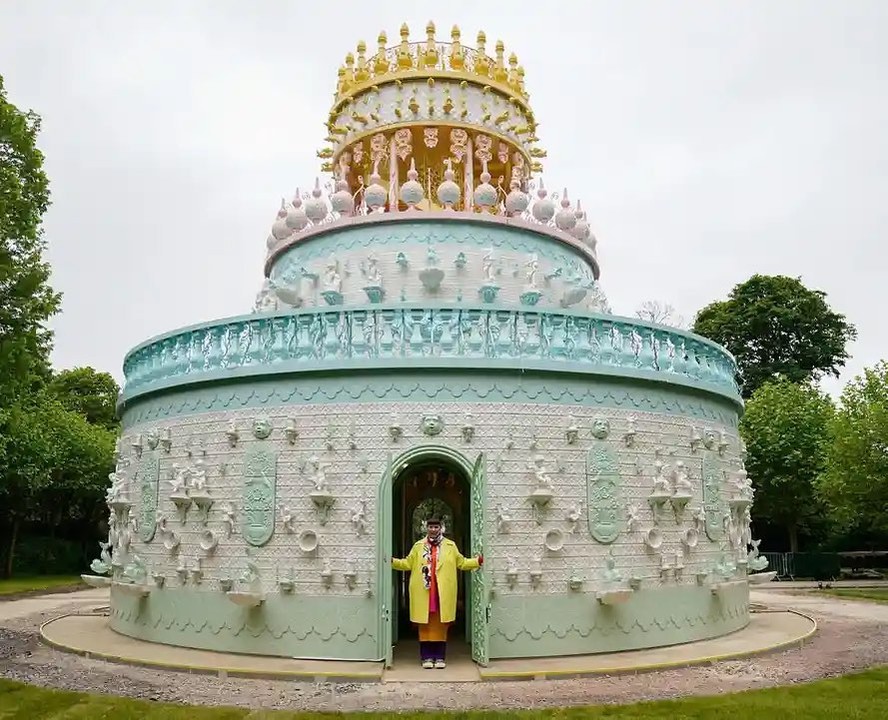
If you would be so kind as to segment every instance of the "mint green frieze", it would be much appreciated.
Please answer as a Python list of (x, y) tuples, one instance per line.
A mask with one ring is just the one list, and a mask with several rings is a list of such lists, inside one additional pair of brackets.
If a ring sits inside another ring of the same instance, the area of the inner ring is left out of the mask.
[[(513, 227), (505, 228), (476, 225), (469, 222), (409, 222), (399, 217), (397, 222), (372, 226), (342, 227), (297, 244), (274, 259), (269, 275), (271, 280), (282, 285), (293, 285), (303, 277), (303, 268), (318, 260), (326, 261), (331, 255), (357, 250), (379, 250), (385, 248), (423, 248), (424, 253), (436, 246), (505, 250), (528, 255), (535, 255), (560, 266), (563, 274), (571, 275), (590, 283), (594, 279), (586, 258), (565, 244), (554, 242), (552, 238)], [(408, 263), (407, 254), (401, 249), (397, 262), (405, 267)]]
[(640, 321), (570, 312), (533, 311), (487, 308), (374, 306), (367, 309), (314, 309), (278, 314), (244, 316), (188, 328), (157, 338), (133, 350), (125, 359), (123, 402), (148, 392), (239, 376), (331, 370), (392, 369), (403, 367), (491, 367), (521, 371), (540, 369), (548, 371), (632, 376), (641, 379), (675, 383), (723, 395), (740, 404), (734, 360), (724, 349), (700, 337)]
[(587, 377), (578, 375), (542, 373), (530, 370), (520, 373), (442, 370), (430, 375), (420, 370), (405, 368), (396, 372), (339, 374), (328, 376), (263, 376), (201, 386), (173, 388), (161, 394), (141, 396), (126, 404), (122, 417), (124, 429), (146, 422), (202, 413), (250, 408), (266, 409), (305, 404), (350, 403), (376, 403), (380, 401), (428, 403), (469, 402), (503, 402), (593, 406), (661, 413), (710, 421), (729, 427), (737, 427), (737, 410), (733, 402), (722, 396), (690, 392), (676, 384), (643, 382), (620, 376)]
[(118, 633), (153, 642), (217, 651), (290, 657), (309, 657), (356, 660), (377, 660), (377, 605), (375, 600), (357, 592), (354, 597), (325, 595), (269, 594), (257, 608), (246, 608), (233, 604), (221, 590), (198, 590), (190, 587), (155, 589), (145, 599), (133, 598), (112, 590), (110, 625)]
[(749, 623), (748, 585), (740, 583), (722, 596), (714, 595), (708, 587), (684, 585), (636, 591), (628, 601), (615, 605), (602, 605), (593, 593), (545, 594), (527, 596), (505, 595), (497, 597), (492, 607), (490, 647), (490, 658), (536, 657), (614, 652), (691, 642), (719, 636), (742, 629)]

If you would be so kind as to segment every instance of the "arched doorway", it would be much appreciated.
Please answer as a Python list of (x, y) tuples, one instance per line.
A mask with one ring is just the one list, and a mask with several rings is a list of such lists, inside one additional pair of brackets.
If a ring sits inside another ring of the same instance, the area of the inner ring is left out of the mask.
[[(397, 457), (390, 456), (379, 487), (377, 514), (379, 641), (381, 657), (389, 667), (393, 662), (395, 644), (401, 643), (400, 656), (417, 638), (416, 628), (409, 623), (407, 584), (406, 574), (391, 571), (391, 557), (405, 557), (414, 542), (424, 534), (422, 527), (427, 510), (436, 510), (446, 517), (447, 533), (465, 556), (480, 554), (484, 547), (485, 467), (483, 452), (472, 463), (459, 452), (443, 446), (423, 445), (409, 449)], [(470, 643), (472, 660), (486, 666), (488, 657), (488, 626), (490, 605), (483, 570), (459, 575), (457, 622), (449, 635), (455, 646), (461, 640), (464, 652)]]
[[(444, 521), (446, 537), (454, 541), (464, 554), (468, 553), (471, 524), (470, 480), (462, 470), (451, 461), (434, 457), (427, 457), (406, 465), (393, 477), (392, 508), (393, 527), (392, 540), (392, 555), (405, 558), (415, 542), (425, 536), (424, 522), (433, 513), (440, 515)], [(409, 620), (408, 574), (398, 572), (395, 576), (395, 609), (397, 621), (393, 628), (395, 644), (406, 639), (415, 639), (417, 632)], [(467, 583), (463, 573), (458, 573), (457, 618), (450, 632), (450, 639), (455, 640), (466, 635)]]

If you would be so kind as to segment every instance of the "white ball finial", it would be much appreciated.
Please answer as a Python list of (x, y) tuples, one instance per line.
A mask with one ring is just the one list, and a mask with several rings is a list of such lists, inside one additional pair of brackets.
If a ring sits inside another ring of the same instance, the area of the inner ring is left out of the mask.
[(309, 221), (302, 206), (302, 201), (298, 188), (287, 212), (286, 222), (288, 226), (297, 232), (301, 231), (308, 225)]
[(336, 182), (336, 191), (331, 197), (331, 205), (333, 210), (343, 216), (351, 215), (354, 209), (354, 200), (350, 191), (348, 183), (342, 175)]
[(371, 212), (375, 211), (384, 206), (387, 198), (387, 193), (385, 189), (381, 184), (381, 177), (378, 171), (379, 160), (375, 160), (372, 173), (369, 178), (370, 182), (369, 186), (364, 190), (364, 199)]
[(282, 240), (286, 238), (292, 233), (292, 229), (288, 227), (286, 221), (287, 213), (285, 200), (282, 197), (281, 206), (279, 210), (275, 221), (272, 227), (272, 236), (278, 240)]
[(407, 174), (408, 180), (403, 183), (400, 189), (400, 199), (407, 205), (409, 209), (413, 209), (423, 200), (424, 196), (422, 185), (417, 181), (418, 173), (415, 167), (415, 159), (411, 157), (411, 163)]
[(444, 162), (446, 168), (444, 174), (444, 179), (439, 185), (436, 192), (439, 201), (446, 209), (451, 210), (459, 201), (461, 192), (458, 184), (454, 181), (455, 175), (452, 169), (452, 160), (448, 157)]
[(543, 224), (547, 224), (551, 221), (555, 214), (556, 209), (553, 201), (547, 197), (547, 191), (544, 186), (542, 179), (540, 179), (539, 189), (537, 193), (538, 199), (534, 204), (532, 208), (532, 214), (537, 221)]
[(312, 197), (305, 203), (305, 213), (312, 223), (316, 225), (323, 221), (327, 216), (329, 211), (327, 205), (322, 198), (322, 193), (318, 177), (315, 181), (315, 186), (312, 192)]
[(590, 233), (589, 225), (586, 219), (586, 214), (582, 209), (580, 201), (578, 199), (575, 214), (575, 226), (570, 230), (570, 234), (577, 239), (581, 241), (585, 241)]
[(510, 191), (506, 198), (505, 203), (506, 211), (508, 215), (520, 215), (526, 210), (530, 202), (530, 198), (520, 189), (520, 183), (517, 177), (513, 177), (510, 186)]
[(483, 160), (483, 169), (480, 178), (481, 184), (476, 187), (473, 195), (475, 204), (484, 209), (492, 212), (497, 200), (497, 194), (496, 190), (490, 183), (491, 176), (488, 170), (487, 161)]
[(555, 216), (555, 222), (557, 227), (564, 232), (569, 232), (575, 225), (577, 220), (575, 214), (570, 208), (567, 189), (565, 187), (561, 203), (561, 208)]

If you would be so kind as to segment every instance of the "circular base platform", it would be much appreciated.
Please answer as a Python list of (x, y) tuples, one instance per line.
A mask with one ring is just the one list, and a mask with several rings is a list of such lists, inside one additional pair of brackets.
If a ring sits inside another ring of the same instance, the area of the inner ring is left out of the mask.
[(113, 632), (105, 615), (65, 615), (45, 623), (40, 630), (42, 641), (56, 649), (106, 661), (186, 672), (257, 678), (297, 679), (321, 682), (461, 682), (559, 678), (644, 672), (709, 663), (772, 652), (804, 643), (818, 630), (814, 618), (792, 610), (754, 612), (747, 627), (730, 635), (698, 642), (646, 650), (590, 655), (492, 661), (488, 667), (479, 667), (472, 662), (466, 653), (454, 652), (446, 670), (426, 671), (419, 667), (412, 653), (396, 650), (394, 667), (385, 670), (382, 663), (292, 659), (214, 652), (163, 645), (133, 639)]

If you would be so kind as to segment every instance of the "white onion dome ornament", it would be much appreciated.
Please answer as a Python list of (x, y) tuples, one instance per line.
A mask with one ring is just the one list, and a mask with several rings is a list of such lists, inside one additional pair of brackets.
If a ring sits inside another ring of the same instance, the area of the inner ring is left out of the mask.
[(408, 180), (401, 185), (400, 192), (400, 199), (407, 205), (409, 209), (414, 209), (424, 199), (424, 194), (422, 186), (418, 181), (418, 173), (415, 167), (415, 160), (411, 157), (411, 164), (407, 174)]
[(575, 227), (577, 220), (575, 213), (570, 208), (567, 189), (565, 187), (561, 202), (561, 210), (559, 210), (555, 217), (556, 226), (561, 230), (568, 233)]
[(586, 219), (586, 213), (582, 210), (580, 201), (578, 199), (575, 214), (576, 221), (574, 226), (570, 231), (570, 233), (573, 237), (582, 242), (586, 241), (591, 231), (588, 223)]
[(475, 188), (473, 198), (476, 205), (491, 212), (497, 201), (497, 191), (490, 183), (491, 176), (487, 167), (487, 161), (483, 160), (483, 170), (480, 176), (481, 183)]
[(505, 207), (508, 215), (519, 215), (526, 211), (530, 201), (528, 195), (521, 191), (519, 182), (517, 178), (513, 178), (511, 182), (510, 192), (508, 194), (505, 201)]
[(436, 192), (439, 203), (446, 209), (451, 210), (459, 201), (461, 193), (459, 185), (454, 181), (455, 175), (452, 169), (452, 162), (450, 158), (445, 159), (446, 168), (444, 174), (444, 179), (439, 185)]
[(336, 212), (343, 216), (351, 215), (354, 209), (354, 200), (349, 189), (348, 183), (341, 175), (339, 179), (336, 183), (336, 191), (330, 198), (332, 209)]
[(556, 210), (554, 202), (547, 197), (547, 192), (541, 179), (537, 193), (538, 199), (534, 204), (532, 208), (532, 214), (537, 221), (543, 224), (547, 224), (551, 221), (555, 214)]
[(302, 201), (298, 188), (290, 205), (287, 211), (286, 225), (297, 232), (301, 231), (308, 225), (309, 221), (302, 206)]
[(328, 211), (328, 207), (322, 198), (322, 193), (320, 186), (319, 179), (316, 177), (315, 185), (311, 195), (305, 204), (305, 212), (310, 221), (316, 225), (320, 223), (327, 217)]
[(384, 206), (387, 199), (387, 191), (381, 184), (381, 177), (378, 172), (378, 160), (374, 164), (373, 171), (369, 178), (370, 182), (364, 192), (364, 200), (366, 204), (371, 211), (375, 211)]
[(278, 211), (276, 219), (272, 227), (272, 237), (277, 241), (283, 240), (292, 234), (292, 230), (287, 226), (286, 221), (287, 212), (285, 200), (282, 197), (280, 210)]

